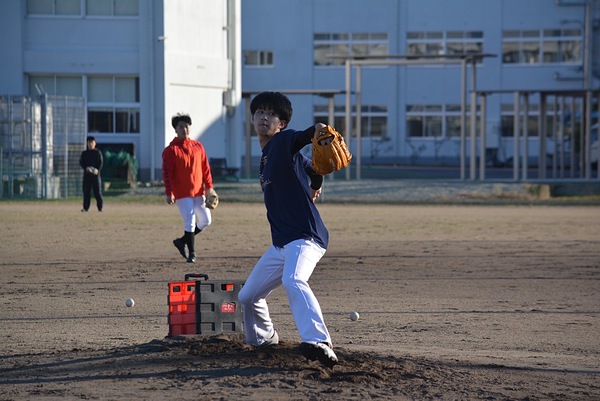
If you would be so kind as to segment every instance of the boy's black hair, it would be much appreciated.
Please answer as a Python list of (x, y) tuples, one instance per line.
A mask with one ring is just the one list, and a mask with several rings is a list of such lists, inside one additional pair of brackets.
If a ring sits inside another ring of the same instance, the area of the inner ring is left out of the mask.
[(88, 142), (92, 141), (96, 141), (95, 137), (93, 136), (88, 136), (86, 141)]
[(285, 121), (287, 126), (291, 120), (293, 112), (292, 105), (289, 99), (284, 95), (279, 92), (262, 92), (254, 97), (250, 105), (250, 109), (252, 116), (256, 111), (257, 109), (272, 110), (277, 115), (280, 120)]
[(192, 125), (192, 121), (190, 116), (186, 114), (178, 114), (174, 116), (173, 116), (171, 121), (172, 125), (173, 128), (177, 128), (176, 127), (180, 121), (184, 121), (185, 122), (189, 125)]

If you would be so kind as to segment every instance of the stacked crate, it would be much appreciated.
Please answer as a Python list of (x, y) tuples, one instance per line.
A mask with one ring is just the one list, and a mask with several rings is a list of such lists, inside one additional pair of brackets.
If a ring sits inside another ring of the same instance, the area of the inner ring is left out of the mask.
[[(172, 282), (168, 283), (169, 327), (169, 337), (183, 335), (214, 334), (243, 332), (242, 312), (238, 297), (239, 292), (243, 285), (243, 281), (221, 280), (208, 280), (208, 274), (186, 274), (184, 281)], [(199, 280), (190, 280), (192, 278)]]

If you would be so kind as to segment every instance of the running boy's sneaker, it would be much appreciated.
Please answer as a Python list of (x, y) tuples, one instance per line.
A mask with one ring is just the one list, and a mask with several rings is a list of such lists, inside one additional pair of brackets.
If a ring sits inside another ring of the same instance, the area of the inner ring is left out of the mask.
[(191, 252), (189, 255), (189, 257), (187, 259), (187, 263), (195, 263), (196, 261), (196, 256), (195, 252)]
[(325, 343), (314, 343), (302, 342), (300, 345), (300, 350), (303, 356), (309, 360), (317, 360), (326, 367), (330, 368), (334, 366), (338, 363), (337, 357), (329, 344)]

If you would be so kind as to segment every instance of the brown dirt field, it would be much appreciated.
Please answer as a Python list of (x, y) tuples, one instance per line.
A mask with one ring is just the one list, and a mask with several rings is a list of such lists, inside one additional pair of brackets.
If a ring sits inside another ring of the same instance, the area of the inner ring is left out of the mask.
[[(63, 400), (86, 399), (111, 400), (237, 400), (375, 400), (600, 400), (600, 208), (595, 206), (512, 206), (320, 204), (320, 209), (331, 234), (331, 246), (310, 280), (320, 302), (341, 363), (330, 370), (303, 359), (298, 352), (299, 339), (281, 288), (268, 299), (281, 342), (280, 346), (258, 351), (245, 345), (238, 335), (176, 339), (168, 338), (167, 282), (181, 280), (187, 272), (207, 273), (211, 279), (243, 280), (271, 241), (262, 204), (222, 202), (213, 214), (214, 224), (197, 238), (198, 264), (187, 264), (170, 242), (182, 231), (177, 207), (162, 204), (162, 198), (138, 201), (108, 199), (104, 212), (80, 213), (80, 201), (40, 202), (0, 202), (0, 400)], [(347, 314), (355, 309), (362, 316), (353, 323)], [(123, 304), (129, 296), (137, 302), (132, 309)]]

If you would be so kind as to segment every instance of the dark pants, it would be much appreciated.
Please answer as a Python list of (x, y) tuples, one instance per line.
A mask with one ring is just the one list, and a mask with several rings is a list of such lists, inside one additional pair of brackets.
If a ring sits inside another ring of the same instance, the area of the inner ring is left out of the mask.
[(96, 201), (98, 210), (103, 210), (103, 200), (101, 190), (101, 179), (99, 175), (84, 174), (83, 181), (83, 209), (88, 210), (90, 206), (91, 199), (90, 192), (93, 191)]

